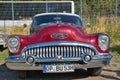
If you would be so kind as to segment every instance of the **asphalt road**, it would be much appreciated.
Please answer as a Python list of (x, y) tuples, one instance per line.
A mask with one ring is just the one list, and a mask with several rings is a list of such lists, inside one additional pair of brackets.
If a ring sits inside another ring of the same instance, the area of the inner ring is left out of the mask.
[(28, 78), (23, 79), (19, 79), (16, 73), (16, 71), (10, 70), (6, 68), (5, 64), (1, 65), (0, 66), (0, 80), (120, 80), (120, 69), (115, 67), (105, 67), (103, 70), (103, 71), (100, 76), (88, 76), (87, 71), (83, 69), (79, 70), (74, 71), (76, 72), (68, 73), (51, 73), (53, 74), (47, 73), (42, 73), (42, 71), (31, 71), (30, 73), (30, 77)]

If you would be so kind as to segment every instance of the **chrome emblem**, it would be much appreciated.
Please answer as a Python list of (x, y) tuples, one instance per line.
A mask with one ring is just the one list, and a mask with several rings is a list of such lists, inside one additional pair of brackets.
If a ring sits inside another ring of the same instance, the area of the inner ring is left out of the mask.
[(62, 60), (62, 56), (57, 56), (56, 59), (58, 61)]
[(68, 37), (67, 34), (59, 33), (55, 33), (51, 35), (52, 38), (61, 39), (63, 39)]

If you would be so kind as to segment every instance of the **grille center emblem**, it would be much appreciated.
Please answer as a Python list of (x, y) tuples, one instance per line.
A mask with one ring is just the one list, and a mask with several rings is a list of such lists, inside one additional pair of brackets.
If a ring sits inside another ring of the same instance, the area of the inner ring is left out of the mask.
[(68, 37), (68, 35), (67, 34), (59, 33), (55, 33), (50, 36), (53, 38), (60, 39), (64, 39)]
[(57, 56), (56, 59), (58, 61), (62, 60), (62, 56)]

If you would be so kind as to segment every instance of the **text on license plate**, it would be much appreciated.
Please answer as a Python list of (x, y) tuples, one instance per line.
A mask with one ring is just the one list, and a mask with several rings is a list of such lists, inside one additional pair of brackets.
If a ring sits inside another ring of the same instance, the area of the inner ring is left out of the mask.
[(43, 68), (43, 72), (45, 73), (49, 72), (47, 73), (51, 72), (49, 73), (60, 72), (74, 72), (74, 68), (73, 65), (44, 65)]

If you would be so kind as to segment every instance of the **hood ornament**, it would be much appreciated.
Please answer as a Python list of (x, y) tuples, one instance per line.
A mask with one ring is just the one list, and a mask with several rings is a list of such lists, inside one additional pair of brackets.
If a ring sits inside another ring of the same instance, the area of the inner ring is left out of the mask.
[(62, 23), (61, 21), (56, 21), (57, 26), (60, 27)]
[(63, 33), (55, 33), (51, 35), (51, 38), (60, 39), (64, 39), (68, 37), (68, 35)]

